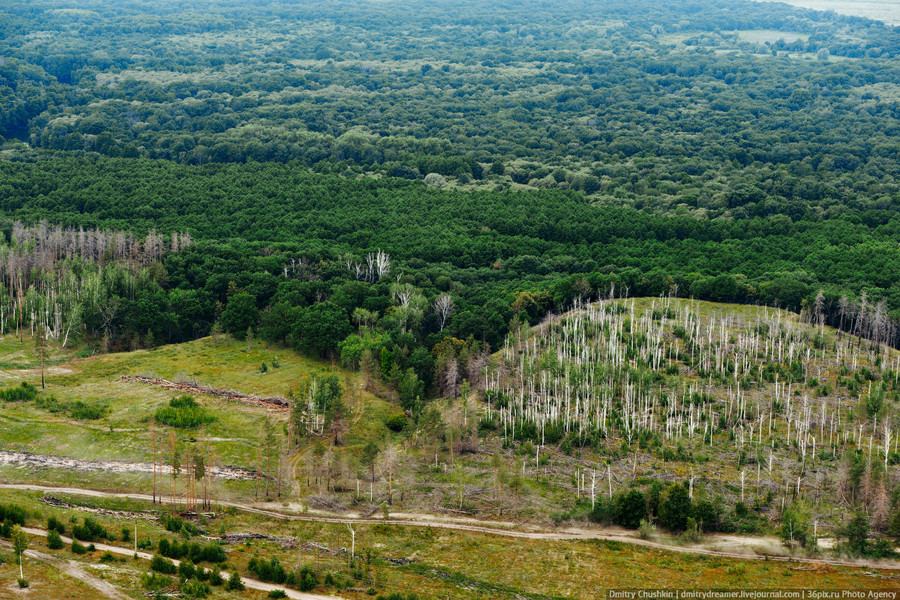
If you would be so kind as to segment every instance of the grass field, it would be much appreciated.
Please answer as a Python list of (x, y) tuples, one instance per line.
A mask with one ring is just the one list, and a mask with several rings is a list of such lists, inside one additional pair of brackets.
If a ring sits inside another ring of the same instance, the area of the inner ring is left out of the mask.
[[(176, 382), (185, 381), (262, 396), (287, 395), (314, 373), (332, 371), (332, 365), (302, 357), (291, 351), (271, 348), (257, 342), (249, 352), (246, 343), (223, 339), (218, 343), (210, 339), (134, 352), (78, 358), (71, 352), (55, 352), (47, 372), (46, 392), (63, 401), (77, 400), (109, 407), (108, 417), (95, 421), (77, 421), (51, 414), (27, 404), (8, 404), (0, 417), (4, 425), (2, 435), (5, 449), (92, 459), (152, 461), (151, 445), (148, 434), (150, 420), (155, 411), (177, 394), (151, 386), (117, 380), (121, 375), (144, 375)], [(218, 463), (248, 467), (254, 464), (254, 451), (261, 424), (266, 415), (282, 423), (286, 421), (285, 411), (266, 410), (213, 397), (202, 397), (198, 400), (215, 414), (217, 420), (208, 425), (203, 433), (213, 447)], [(0, 378), (9, 387), (24, 381), (40, 386), (40, 375), (28, 339), (23, 343), (12, 336), (6, 336), (0, 343)], [(379, 409), (391, 411), (384, 402), (363, 391), (357, 377), (338, 369), (360, 416)], [(281, 365), (262, 374), (259, 368), (264, 361), (271, 365), (276, 361)]]
[(791, 43), (800, 40), (807, 41), (808, 35), (795, 32), (770, 30), (739, 30), (734, 32), (740, 40), (762, 44), (767, 43), (773, 43), (782, 40), (787, 43)]
[(7, 600), (26, 598), (52, 598), (62, 600), (93, 600), (97, 598), (98, 591), (84, 582), (64, 573), (53, 565), (49, 565), (39, 561), (26, 558), (25, 566), (25, 574), (30, 586), (26, 589), (20, 589), (16, 581), (19, 575), (19, 569), (15, 562), (11, 551), (6, 550), (0, 553), (5, 561), (0, 566), (0, 599)]

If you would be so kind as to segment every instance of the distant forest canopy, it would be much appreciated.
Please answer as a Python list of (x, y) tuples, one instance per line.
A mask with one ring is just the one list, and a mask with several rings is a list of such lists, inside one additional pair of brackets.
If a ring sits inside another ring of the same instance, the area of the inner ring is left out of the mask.
[(27, 281), (8, 275), (1, 319), (17, 327), (36, 322), (55, 334), (81, 330), (89, 343), (115, 350), (181, 341), (221, 330), (264, 337), (381, 373), (407, 401), (420, 384), (429, 389), (449, 353), (474, 357), (500, 345), (510, 328), (568, 308), (578, 298), (672, 294), (716, 301), (771, 304), (809, 313), (864, 335), (883, 336), (885, 318), (900, 319), (900, 71), (898, 30), (870, 20), (740, 0), (509, 3), (443, 2), (362, 3), (201, 1), (195, 3), (82, 0), (75, 7), (53, 0), (0, 6), (0, 201), (6, 257), (34, 256), (14, 232), (17, 219), (37, 231), (28, 243), (40, 246), (58, 225), (65, 235), (127, 236), (161, 245), (158, 254), (76, 256), (38, 267)]
[(898, 202), (900, 87), (900, 36), (895, 29), (870, 20), (747, 0), (491, 3), (489, 11), (479, 2), (274, 2), (200, 1), (186, 11), (184, 2), (80, 1), (77, 9), (56, 0), (6, 4), (0, 13), (0, 135), (11, 140), (4, 155), (28, 156), (21, 139), (40, 149), (125, 157), (160, 158), (184, 163), (292, 161), (317, 171), (344, 174), (377, 173), (453, 186), (576, 189), (600, 203), (654, 211), (739, 218), (783, 214), (793, 219), (830, 217), (852, 208), (895, 209)]

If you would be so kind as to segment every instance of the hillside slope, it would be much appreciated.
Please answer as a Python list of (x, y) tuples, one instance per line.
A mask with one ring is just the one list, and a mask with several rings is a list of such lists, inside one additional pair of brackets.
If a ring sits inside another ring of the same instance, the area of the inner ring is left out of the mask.
[[(77, 420), (36, 403), (5, 402), (4, 449), (80, 459), (153, 463), (153, 432), (158, 463), (171, 464), (170, 431), (183, 453), (209, 451), (211, 464), (245, 469), (249, 478), (223, 478), (212, 484), (217, 493), (241, 500), (262, 495), (313, 508), (371, 514), (386, 504), (393, 513), (424, 512), (544, 521), (589, 520), (635, 527), (642, 517), (677, 532), (689, 527), (688, 516), (707, 532), (778, 533), (786, 514), (803, 530), (833, 537), (859, 508), (874, 528), (886, 532), (895, 511), (896, 415), (898, 353), (826, 327), (802, 322), (795, 314), (773, 309), (668, 299), (598, 301), (530, 328), (521, 327), (482, 369), (471, 372), (456, 398), (435, 398), (406, 416), (377, 382), (366, 392), (364, 378), (279, 348), (212, 339), (142, 351), (78, 359), (59, 357), (50, 370), (48, 391), (63, 404), (81, 401), (108, 407), (100, 420)], [(320, 381), (333, 372), (341, 392), (340, 408), (284, 410), (199, 395), (199, 402), (216, 419), (199, 429), (178, 429), (155, 422), (153, 416), (175, 394), (166, 388), (119, 380), (122, 375), (138, 375), (237, 390), (259, 396), (296, 396), (301, 404), (312, 380)], [(147, 492), (151, 483), (148, 472), (104, 472), (102, 466), (77, 474), (51, 468), (48, 481), (65, 484), (84, 477), (103, 488), (114, 484), (130, 491)], [(683, 484), (693, 507), (677, 520), (662, 514), (673, 484)], [(5, 352), (10, 366), (31, 367), (29, 352), (7, 337)], [(33, 369), (4, 371), (10, 384), (39, 375)], [(8, 479), (27, 483), (35, 473), (2, 466)], [(299, 422), (308, 424), (300, 435), (287, 435)], [(267, 416), (271, 424), (271, 439), (263, 439)], [(172, 481), (157, 485), (171, 495)]]

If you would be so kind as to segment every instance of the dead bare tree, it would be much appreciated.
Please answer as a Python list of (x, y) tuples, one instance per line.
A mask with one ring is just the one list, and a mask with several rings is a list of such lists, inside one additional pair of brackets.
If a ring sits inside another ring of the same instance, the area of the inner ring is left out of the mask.
[(452, 313), (454, 309), (454, 303), (451, 295), (447, 293), (442, 293), (435, 298), (434, 303), (434, 307), (439, 319), (441, 332), (443, 330), (449, 317)]

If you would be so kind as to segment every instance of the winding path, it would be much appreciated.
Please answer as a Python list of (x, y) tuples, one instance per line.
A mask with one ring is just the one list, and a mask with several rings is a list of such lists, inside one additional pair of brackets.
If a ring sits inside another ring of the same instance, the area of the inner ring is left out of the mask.
[[(215, 502), (218, 504), (247, 512), (284, 520), (321, 523), (377, 524), (437, 528), (513, 538), (539, 540), (607, 540), (636, 545), (666, 551), (748, 560), (766, 560), (839, 566), (875, 568), (900, 571), (900, 561), (879, 561), (873, 560), (799, 557), (771, 554), (755, 554), (674, 545), (640, 539), (614, 530), (575, 528), (544, 530), (533, 528), (526, 530), (468, 524), (464, 522), (434, 518), (424, 515), (418, 518), (408, 517), (387, 520), (362, 517), (332, 516), (286, 513), (233, 502)], [(151, 495), (132, 493), (117, 493), (66, 487), (58, 487), (27, 484), (0, 484), (0, 489), (12, 489), (138, 500), (152, 500)], [(713, 539), (719, 538), (726, 542), (730, 537), (710, 535)], [(771, 539), (757, 538), (760, 543), (771, 543)]]

